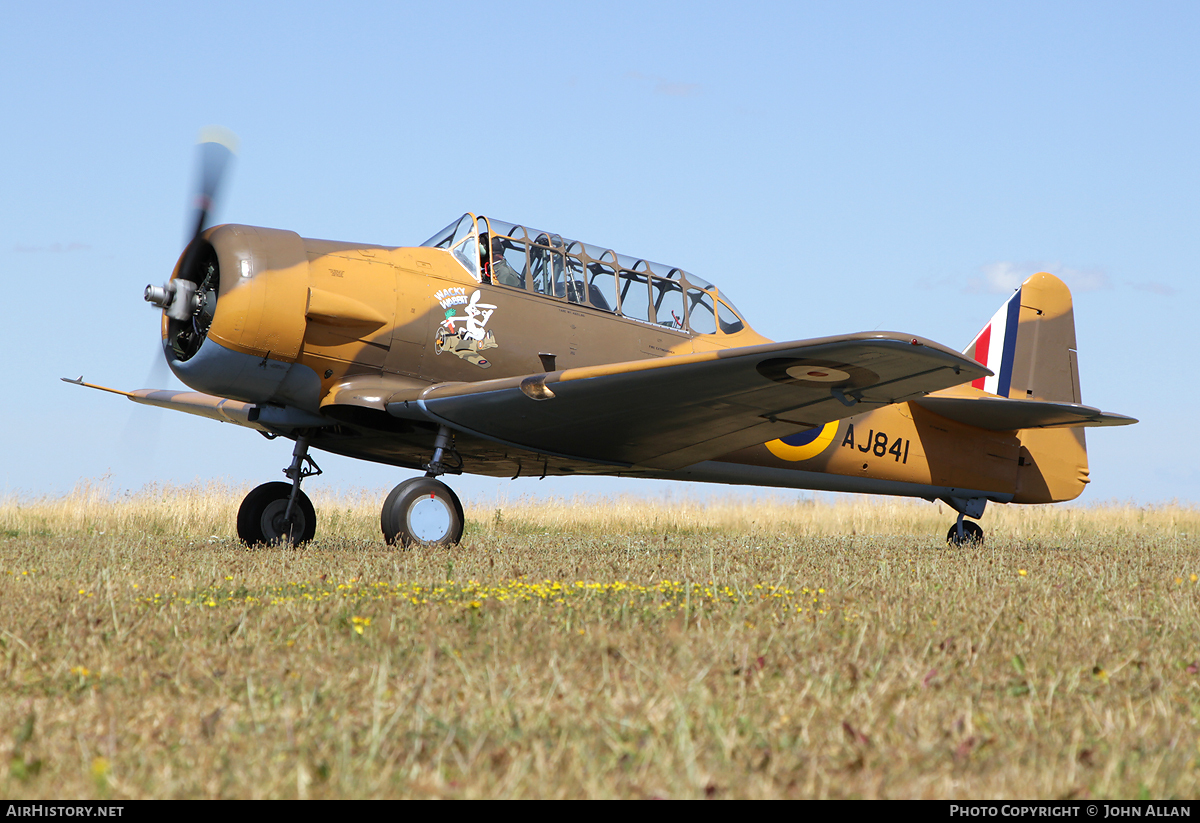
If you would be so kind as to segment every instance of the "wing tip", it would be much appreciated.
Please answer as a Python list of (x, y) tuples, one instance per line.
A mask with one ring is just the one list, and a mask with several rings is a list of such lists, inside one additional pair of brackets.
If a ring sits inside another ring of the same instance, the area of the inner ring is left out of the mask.
[(101, 385), (85, 382), (82, 375), (78, 378), (73, 379), (64, 377), (59, 379), (64, 382), (70, 384), (103, 391), (124, 396), (132, 399), (133, 395), (129, 392)]

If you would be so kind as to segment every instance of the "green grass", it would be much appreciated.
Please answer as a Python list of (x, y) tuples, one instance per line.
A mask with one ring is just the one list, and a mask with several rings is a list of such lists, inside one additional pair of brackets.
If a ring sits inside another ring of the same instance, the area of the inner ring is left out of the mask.
[(948, 550), (941, 545), (950, 517), (927, 505), (732, 500), (715, 505), (676, 501), (495, 502), (469, 506), (470, 528), (459, 548), (399, 551), (381, 545), (373, 493), (317, 499), (320, 538), (304, 550), (246, 550), (231, 537), (238, 493), (215, 487), (117, 497), (86, 488), (67, 498), (0, 502), (0, 795), (6, 798), (683, 797), (1191, 798), (1200, 794), (1200, 544), (1200, 515), (1191, 507), (997, 508), (984, 517), (985, 547)]

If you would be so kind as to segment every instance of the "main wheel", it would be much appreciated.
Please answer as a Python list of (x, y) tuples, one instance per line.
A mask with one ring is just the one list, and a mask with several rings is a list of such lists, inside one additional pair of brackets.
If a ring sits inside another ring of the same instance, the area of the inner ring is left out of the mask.
[(443, 483), (429, 476), (408, 480), (396, 486), (386, 499), (381, 512), (381, 526), (385, 540), (390, 544), (399, 544), (407, 547), (415, 544), (434, 545), (455, 545), (461, 539), (464, 522), (464, 512), (460, 501), (453, 491)]
[(982, 545), (984, 540), (984, 533), (979, 524), (973, 521), (963, 520), (963, 533), (960, 539), (958, 532), (957, 523), (951, 527), (947, 535), (947, 543), (956, 546), (966, 544)]
[(297, 546), (310, 542), (315, 534), (316, 517), (312, 503), (303, 491), (299, 491), (290, 525), (284, 518), (293, 486), (285, 482), (270, 482), (253, 489), (243, 500), (237, 516), (237, 531), (239, 539), (250, 546), (264, 544), (273, 545), (286, 541)]

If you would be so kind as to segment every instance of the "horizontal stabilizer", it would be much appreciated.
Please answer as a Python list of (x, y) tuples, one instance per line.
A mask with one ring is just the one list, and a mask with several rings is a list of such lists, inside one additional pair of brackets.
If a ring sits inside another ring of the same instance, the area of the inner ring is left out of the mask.
[(911, 402), (936, 414), (954, 421), (986, 430), (999, 431), (1012, 431), (1024, 429), (1106, 426), (1128, 425), (1139, 421), (1129, 416), (1104, 412), (1096, 408), (1074, 403), (989, 397), (952, 397), (928, 396)]

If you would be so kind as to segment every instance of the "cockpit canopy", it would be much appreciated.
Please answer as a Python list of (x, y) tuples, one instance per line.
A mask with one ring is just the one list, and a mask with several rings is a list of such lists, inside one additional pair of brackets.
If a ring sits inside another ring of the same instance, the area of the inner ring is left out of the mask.
[(421, 245), (449, 250), (474, 279), (612, 313), (637, 321), (698, 334), (735, 333), (745, 328), (738, 312), (716, 286), (684, 270), (623, 255), (554, 234), (467, 213)]

